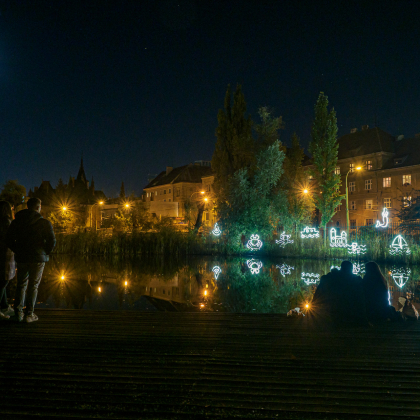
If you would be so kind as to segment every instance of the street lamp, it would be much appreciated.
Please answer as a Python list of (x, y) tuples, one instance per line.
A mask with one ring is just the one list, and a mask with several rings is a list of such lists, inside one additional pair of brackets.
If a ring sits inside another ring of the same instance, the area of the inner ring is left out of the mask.
[[(351, 168), (347, 171), (346, 178), (346, 211), (347, 227), (347, 231), (348, 235), (350, 231), (349, 212), (348, 191), (348, 174), (351, 172), (353, 172), (353, 168)], [(358, 172), (359, 171), (363, 168), (360, 166), (359, 166), (355, 168)]]

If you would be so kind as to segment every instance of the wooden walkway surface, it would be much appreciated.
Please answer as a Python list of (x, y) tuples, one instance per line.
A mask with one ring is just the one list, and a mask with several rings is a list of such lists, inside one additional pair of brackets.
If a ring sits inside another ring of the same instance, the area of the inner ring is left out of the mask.
[(38, 310), (39, 321), (33, 324), (1, 323), (0, 380), (0, 420), (25, 419), (36, 416), (43, 419), (92, 418), (131, 419), (353, 419), (420, 418), (420, 323), (391, 324), (369, 329), (323, 330), (307, 325), (306, 321), (289, 319), (281, 315), (258, 315), (211, 313), (159, 313)]

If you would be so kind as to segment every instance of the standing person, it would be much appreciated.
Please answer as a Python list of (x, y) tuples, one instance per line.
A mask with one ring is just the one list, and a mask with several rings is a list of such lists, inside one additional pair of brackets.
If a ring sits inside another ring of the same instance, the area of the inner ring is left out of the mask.
[(377, 263), (373, 262), (369, 262), (365, 265), (366, 273), (363, 279), (363, 286), (365, 298), (367, 316), (369, 321), (376, 322), (388, 319), (396, 319), (397, 315), (394, 307), (391, 306), (389, 302), (388, 288), (385, 277), (383, 276)]
[[(19, 323), (25, 319), (26, 322), (33, 322), (38, 320), (37, 315), (33, 312), (38, 292), (38, 287), (41, 281), (45, 264), (49, 259), (49, 255), (55, 247), (56, 241), (52, 225), (48, 220), (42, 218), (40, 213), (41, 209), (41, 201), (37, 198), (30, 198), (27, 203), (28, 208), (17, 213), (7, 232), (6, 239), (7, 246), (14, 252), (17, 265), (17, 283), (15, 300), (14, 304), (15, 318)], [(24, 314), (23, 310), (25, 306), (25, 296), (26, 298), (26, 309)]]
[(11, 205), (6, 201), (0, 201), (0, 319), (10, 319), (11, 309), (8, 303), (6, 291), (7, 286), (10, 280), (14, 278), (16, 273), (14, 255), (12, 251), (6, 246), (6, 233), (13, 219)]

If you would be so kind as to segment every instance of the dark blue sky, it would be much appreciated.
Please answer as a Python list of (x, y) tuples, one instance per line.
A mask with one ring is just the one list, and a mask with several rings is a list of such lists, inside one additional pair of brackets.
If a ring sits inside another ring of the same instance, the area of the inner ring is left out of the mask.
[(279, 138), (287, 144), (294, 130), (299, 134), (304, 144), (308, 144), (314, 104), (320, 91), (324, 91), (337, 112), (340, 136), (364, 124), (377, 125), (394, 135), (412, 136), (420, 131), (420, 46), (420, 1), (316, 1), (300, 2), (259, 0), (227, 1), (217, 0), (141, 1), (14, 0), (0, 2), (0, 111), (1, 115), (0, 182), (15, 178), (29, 189), (48, 179), (54, 187), (61, 176), (66, 183), (70, 175), (76, 176), (83, 152), (86, 175), (95, 178), (95, 186), (110, 196), (116, 196), (123, 180), (127, 191), (139, 194), (147, 182), (147, 174), (160, 172), (167, 166), (180, 166), (196, 160), (211, 159), (214, 147), (218, 108), (222, 107), (227, 84), (242, 84), (249, 111), (256, 121), (258, 106), (270, 106), (276, 115), (282, 115), (286, 125)]

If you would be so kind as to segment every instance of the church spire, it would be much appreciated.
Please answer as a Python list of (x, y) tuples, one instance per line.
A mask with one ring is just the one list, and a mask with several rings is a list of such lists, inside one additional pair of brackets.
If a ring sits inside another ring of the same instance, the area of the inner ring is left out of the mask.
[(87, 184), (87, 180), (84, 169), (83, 164), (83, 156), (82, 154), (81, 162), (78, 174), (76, 179), (78, 180), (76, 181), (81, 181), (85, 184)]

